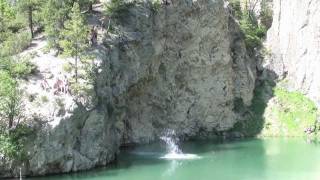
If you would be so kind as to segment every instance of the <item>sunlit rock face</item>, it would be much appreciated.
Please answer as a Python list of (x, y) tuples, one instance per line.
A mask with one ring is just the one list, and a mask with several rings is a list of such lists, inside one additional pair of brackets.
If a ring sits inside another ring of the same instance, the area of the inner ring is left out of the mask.
[(254, 60), (248, 57), (242, 35), (237, 24), (231, 16), (223, 0), (179, 0), (162, 7), (157, 11), (151, 10), (149, 3), (140, 3), (129, 9), (119, 20), (114, 20), (116, 32), (99, 38), (104, 41), (97, 47), (95, 54), (102, 60), (95, 86), (96, 90), (94, 95), (97, 100), (94, 108), (77, 105), (67, 118), (62, 119), (53, 127), (46, 127), (28, 148), (30, 157), (24, 170), (25, 174), (40, 175), (83, 170), (106, 164), (115, 159), (118, 150), (121, 145), (147, 143), (158, 140), (162, 132), (169, 128), (174, 130), (181, 139), (194, 137), (207, 138), (218, 136), (231, 129), (240, 118), (234, 111), (234, 101), (241, 101), (243, 106), (250, 106), (256, 77)]
[(274, 0), (273, 5), (274, 17), (272, 26), (268, 33), (267, 47), (272, 54), (271, 60), (267, 62), (269, 68), (276, 72), (281, 77), (287, 77), (291, 89), (299, 90), (305, 93), (319, 105), (320, 103), (320, 73), (319, 69), (320, 61), (320, 14), (319, 10), (320, 6), (320, 1), (314, 0), (292, 0), (288, 1), (284, 0)]
[(233, 109), (233, 101), (237, 98), (241, 99), (246, 105), (250, 104), (254, 87), (255, 73), (254, 63), (247, 57), (245, 48), (237, 25), (233, 22), (224, 6), (224, 1), (201, 0), (203, 1), (178, 1), (161, 9), (156, 15), (142, 7), (134, 8), (122, 27), (127, 35), (128, 43), (121, 44), (117, 51), (119, 56), (111, 60), (114, 73), (117, 77), (112, 80), (115, 86), (112, 87), (113, 97), (120, 100), (119, 105), (125, 109), (122, 119), (124, 130), (123, 143), (134, 143), (149, 142), (155, 140), (164, 129), (169, 128), (175, 129), (178, 134), (185, 137), (194, 136), (208, 136), (213, 135), (217, 132), (225, 131), (233, 127), (237, 119)]

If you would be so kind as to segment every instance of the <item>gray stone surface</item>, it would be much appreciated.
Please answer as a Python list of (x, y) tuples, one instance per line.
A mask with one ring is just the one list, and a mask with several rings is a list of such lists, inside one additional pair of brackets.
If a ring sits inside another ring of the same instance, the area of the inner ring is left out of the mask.
[(230, 129), (240, 119), (234, 111), (234, 101), (241, 99), (245, 105), (251, 105), (256, 74), (255, 61), (248, 57), (242, 37), (237, 24), (229, 14), (223, 0), (180, 0), (155, 12), (142, 3), (131, 9), (117, 25), (115, 34), (106, 35), (103, 43), (106, 47), (99, 46), (96, 51), (98, 57), (103, 59), (96, 82), (96, 94), (97, 100), (95, 108), (86, 108), (78, 104), (70, 116), (59, 121), (58, 126), (44, 128), (28, 149), (30, 153), (30, 159), (25, 173), (31, 175), (40, 175), (83, 170), (106, 164), (115, 159), (120, 145), (149, 143), (158, 140), (160, 134), (166, 129), (174, 129), (179, 137), (186, 139), (195, 137), (206, 138), (217, 136)]
[(279, 77), (286, 78), (289, 80), (290, 89), (304, 92), (319, 105), (320, 103), (320, 73), (319, 69), (320, 65), (320, 1), (314, 0), (292, 0), (288, 1), (282, 0), (274, 0), (273, 5), (274, 17), (273, 24), (268, 33), (267, 46), (268, 49), (271, 54), (271, 58), (265, 62), (265, 66), (277, 73)]
[[(112, 67), (111, 71), (114, 76), (111, 80), (112, 98), (116, 100), (114, 109), (121, 107), (121, 119), (124, 129), (122, 143), (146, 143), (156, 140), (164, 129), (170, 128), (175, 129), (178, 135), (185, 137), (190, 137), (202, 135), (210, 135), (232, 128), (237, 119), (236, 115), (233, 111), (233, 102), (235, 98), (242, 99), (245, 105), (250, 105), (255, 82), (255, 64), (247, 55), (237, 24), (232, 20), (224, 7), (224, 2), (219, 0), (213, 1), (179, 1), (160, 10), (156, 16), (142, 6), (131, 11), (124, 26), (120, 26), (124, 31), (131, 32), (137, 30), (144, 36), (141, 41), (120, 42), (119, 48), (111, 49), (110, 67)], [(124, 32), (123, 34), (134, 34)]]

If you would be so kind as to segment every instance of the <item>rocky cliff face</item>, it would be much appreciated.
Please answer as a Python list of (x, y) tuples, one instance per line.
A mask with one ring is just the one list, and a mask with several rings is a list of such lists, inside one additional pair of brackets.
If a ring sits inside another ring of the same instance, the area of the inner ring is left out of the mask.
[(288, 1), (282, 0), (274, 0), (273, 5), (274, 13), (273, 24), (268, 34), (267, 47), (272, 56), (266, 63), (267, 67), (277, 73), (279, 77), (288, 79), (290, 88), (292, 89), (301, 91), (305, 93), (319, 105), (320, 103), (320, 73), (319, 69), (320, 61), (320, 14), (319, 10), (320, 6), (320, 2), (316, 0), (292, 0)]
[(179, 1), (162, 9), (155, 15), (141, 7), (134, 10), (123, 27), (128, 35), (132, 34), (136, 37), (124, 37), (130, 41), (115, 50), (119, 56), (110, 60), (115, 76), (112, 81), (115, 86), (112, 90), (114, 98), (120, 100), (118, 105), (125, 109), (122, 120), (124, 129), (123, 143), (147, 143), (158, 138), (163, 130), (168, 128), (175, 129), (178, 135), (185, 137), (200, 136), (210, 136), (216, 132), (229, 130), (238, 119), (233, 111), (233, 103), (236, 98), (241, 99), (248, 106), (251, 102), (255, 78), (254, 63), (248, 58), (239, 30), (226, 11), (223, 1), (201, 1), (192, 3), (191, 1)]
[[(45, 131), (41, 132), (29, 149), (31, 159), (25, 164), (25, 174), (34, 175), (67, 172), (89, 169), (101, 165), (105, 165), (114, 159), (121, 145), (147, 143), (158, 140), (158, 138), (165, 129), (174, 129), (178, 135), (184, 138), (208, 138), (222, 135), (234, 125), (240, 118), (234, 111), (234, 102), (240, 100), (245, 105), (250, 105), (253, 93), (256, 76), (254, 61), (248, 57), (242, 37), (238, 26), (230, 15), (223, 0), (182, 0), (161, 8), (156, 12), (151, 9), (149, 3), (139, 3), (117, 21), (117, 33), (106, 35), (103, 41), (104, 48), (101, 44), (96, 50), (97, 55), (103, 60), (96, 83), (96, 96), (98, 100), (94, 108), (88, 108), (78, 105), (67, 118), (62, 118), (56, 126), (47, 127)], [(12, 176), (14, 172), (1, 170), (0, 175), (5, 176)]]

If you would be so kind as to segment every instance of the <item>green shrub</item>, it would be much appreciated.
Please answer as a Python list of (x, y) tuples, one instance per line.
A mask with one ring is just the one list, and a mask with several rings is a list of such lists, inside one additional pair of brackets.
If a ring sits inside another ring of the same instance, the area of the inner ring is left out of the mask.
[(13, 19), (7, 23), (7, 27), (9, 31), (10, 30), (13, 33), (17, 33), (22, 30), (26, 27), (27, 27), (27, 21), (26, 21), (24, 16), (20, 14), (17, 14), (14, 19)]
[(240, 0), (230, 0), (229, 3), (233, 11), (234, 12), (232, 12), (234, 16), (238, 19), (241, 19), (242, 15), (241, 3)]
[(0, 56), (10, 56), (15, 55), (21, 52), (30, 46), (32, 38), (31, 40), (31, 38), (30, 33), (26, 32), (20, 32), (22, 33), (13, 34), (8, 37), (1, 45), (0, 43)]
[(47, 96), (43, 95), (42, 97), (41, 95), (41, 100), (44, 104), (45, 103), (49, 102), (49, 100)]
[(18, 150), (19, 148), (13, 143), (11, 138), (6, 134), (0, 134), (0, 154), (2, 154), (6, 157), (11, 158), (15, 158), (19, 155), (17, 155), (19, 150)]
[(16, 63), (14, 67), (13, 72), (18, 78), (25, 78), (29, 75), (34, 73), (36, 69), (36, 66), (29, 61), (25, 60), (22, 61), (17, 63)]
[(0, 121), (2, 121), (6, 128), (10, 129), (14, 127), (16, 123), (19, 123), (21, 118), (22, 118), (22, 91), (18, 89), (18, 82), (10, 76), (10, 74), (4, 71), (0, 71), (0, 85), (1, 83), (0, 90)]
[(268, 30), (271, 26), (273, 21), (273, 12), (271, 8), (268, 4), (267, 0), (262, 0), (261, 5), (261, 9), (260, 16), (261, 24), (265, 26)]
[(304, 129), (311, 127), (315, 124), (317, 117), (318, 110), (314, 102), (313, 102), (308, 98), (299, 92), (291, 92), (279, 87), (274, 88), (274, 92), (276, 99), (277, 103), (273, 109), (273, 113), (277, 119), (280, 124), (282, 128), (283, 133), (288, 136), (304, 136)]
[(3, 70), (7, 72), (14, 78), (25, 78), (36, 71), (36, 66), (33, 64), (27, 59), (15, 59), (7, 57), (6, 58), (2, 58), (0, 61), (0, 70)]
[(65, 63), (63, 66), (63, 70), (68, 73), (71, 73), (73, 68), (69, 63)]
[(10, 131), (11, 132), (5, 131), (0, 131), (0, 154), (3, 154), (6, 158), (18, 160), (22, 161), (27, 159), (27, 154), (24, 148), (24, 144), (26, 143), (27, 139), (34, 132), (30, 128), (23, 124), (19, 124), (15, 129)]
[(113, 17), (117, 18), (121, 18), (122, 17), (126, 14), (128, 13), (129, 8), (135, 5), (136, 1), (130, 1), (130, 2), (123, 0), (111, 0), (110, 2), (105, 5), (106, 9), (106, 14)]
[(246, 45), (249, 50), (253, 50), (254, 48), (259, 47), (262, 45), (262, 39), (265, 37), (267, 30), (264, 26), (258, 25), (256, 21), (249, 16), (249, 14), (245, 14), (247, 15), (243, 15), (241, 20), (240, 21), (240, 27), (245, 36), (245, 41)]
[(262, 8), (260, 17), (262, 23), (260, 24), (258, 23), (257, 18), (253, 12), (255, 11), (246, 7), (242, 8), (241, 5), (241, 1), (239, 0), (229, 0), (230, 6), (232, 8), (234, 17), (239, 20), (240, 28), (243, 33), (245, 37), (245, 42), (247, 49), (251, 51), (255, 48), (257, 47), (261, 47), (263, 38), (265, 37), (268, 28), (270, 28), (270, 19), (272, 23), (272, 11), (265, 0), (261, 1), (261, 6)]
[(91, 89), (91, 87), (89, 85), (85, 84), (75, 83), (75, 82), (71, 84), (71, 90), (72, 94), (77, 95), (75, 96), (85, 95), (89, 94)]
[[(15, 36), (14, 35), (11, 31), (1, 31), (0, 29), (0, 47), (2, 43), (2, 42), (6, 41), (7, 38), (11, 36)], [(1, 53), (1, 49), (0, 51)]]
[(159, 0), (155, 0), (151, 1), (151, 9), (154, 13), (158, 12), (161, 7), (161, 1)]

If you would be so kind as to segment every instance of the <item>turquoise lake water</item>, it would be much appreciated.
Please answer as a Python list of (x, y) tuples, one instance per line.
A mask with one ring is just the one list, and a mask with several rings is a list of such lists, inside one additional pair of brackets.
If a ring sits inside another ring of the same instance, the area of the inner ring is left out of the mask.
[(320, 144), (309, 143), (301, 139), (254, 139), (240, 141), (219, 143), (207, 141), (197, 142), (190, 142), (179, 145), (184, 153), (193, 154), (191, 159), (178, 160), (162, 159), (166, 151), (164, 145), (156, 144), (141, 147), (123, 151), (119, 156), (117, 162), (107, 167), (85, 172), (68, 175), (64, 175), (36, 178), (32, 178), (29, 180), (320, 180)]

